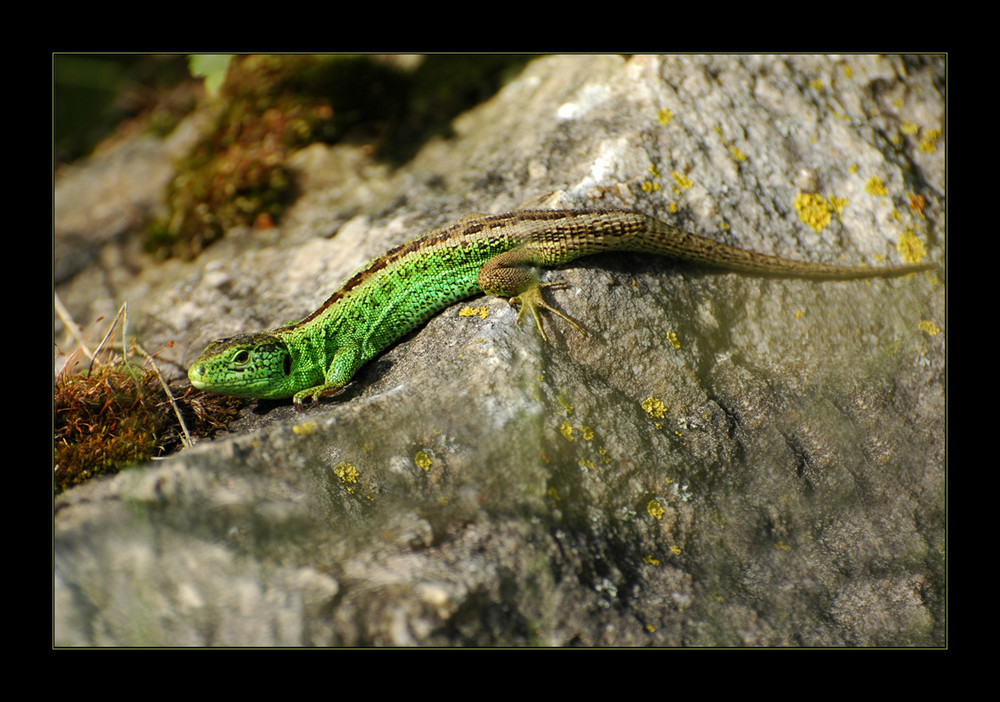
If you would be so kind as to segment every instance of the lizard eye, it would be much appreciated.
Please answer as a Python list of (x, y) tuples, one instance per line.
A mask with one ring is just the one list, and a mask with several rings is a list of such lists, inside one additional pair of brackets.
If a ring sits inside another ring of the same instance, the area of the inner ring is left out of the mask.
[(245, 350), (240, 350), (233, 358), (233, 362), (241, 365), (247, 363), (249, 360), (249, 353)]

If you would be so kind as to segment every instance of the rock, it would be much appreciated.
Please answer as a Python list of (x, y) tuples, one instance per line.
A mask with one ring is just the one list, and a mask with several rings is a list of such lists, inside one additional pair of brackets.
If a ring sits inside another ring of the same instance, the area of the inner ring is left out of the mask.
[[(944, 335), (920, 331), (924, 319), (944, 325), (944, 285), (932, 273), (892, 280), (821, 282), (751, 278), (640, 255), (584, 259), (545, 276), (570, 284), (550, 299), (589, 331), (586, 336), (550, 318), (548, 345), (502, 300), (482, 298), (455, 305), (376, 359), (339, 395), (297, 414), (288, 403), (251, 402), (234, 435), (72, 490), (55, 500), (55, 643), (59, 645), (438, 645), (944, 646)], [(942, 65), (931, 57), (623, 57), (603, 55), (541, 57), (492, 98), (454, 120), (454, 137), (426, 142), (411, 162), (390, 170), (349, 146), (313, 146), (301, 169), (344, 162), (369, 179), (304, 179), (336, 184), (336, 198), (306, 190), (275, 232), (238, 231), (191, 263), (137, 275), (127, 288), (148, 348), (172, 339), (178, 373), (210, 339), (299, 319), (320, 304), (356, 267), (400, 242), (474, 212), (503, 212), (537, 200), (565, 207), (634, 207), (700, 234), (783, 257), (842, 263), (897, 263), (896, 241), (911, 229), (938, 260), (943, 236), (943, 145), (925, 140), (943, 125)], [(804, 184), (834, 206), (827, 226), (809, 227), (794, 206)], [(911, 194), (925, 197), (921, 213), (911, 207)]]

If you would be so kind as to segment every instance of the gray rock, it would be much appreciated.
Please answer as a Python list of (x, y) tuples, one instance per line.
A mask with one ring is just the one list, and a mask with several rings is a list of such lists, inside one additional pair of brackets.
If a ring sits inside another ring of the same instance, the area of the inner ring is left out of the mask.
[[(548, 345), (502, 300), (482, 298), (455, 305), (365, 367), (343, 393), (297, 414), (288, 403), (251, 402), (233, 435), (68, 492), (55, 503), (55, 643), (60, 646), (149, 645), (204, 646), (406, 645), (935, 646), (945, 645), (944, 336), (920, 330), (922, 320), (944, 326), (944, 284), (933, 273), (892, 280), (821, 282), (751, 278), (636, 254), (585, 259), (545, 275), (570, 284), (549, 298), (588, 329), (587, 337), (550, 318)], [(79, 314), (97, 313), (87, 300), (128, 298), (147, 348), (171, 341), (178, 375), (210, 339), (276, 325), (308, 314), (360, 265), (395, 244), (474, 212), (502, 212), (536, 201), (567, 207), (635, 207), (697, 233), (783, 257), (842, 263), (899, 263), (896, 242), (909, 229), (942, 261), (945, 143), (921, 147), (921, 138), (944, 124), (943, 64), (932, 57), (553, 57), (535, 60), (496, 96), (455, 120), (455, 137), (428, 142), (411, 162), (390, 170), (354, 146), (312, 146), (295, 157), (304, 192), (277, 232), (234, 231), (192, 263), (153, 264), (98, 294), (71, 280), (60, 290)], [(845, 202), (829, 225), (817, 231), (802, 222), (793, 204), (804, 188)], [(922, 215), (910, 206), (911, 193), (925, 197)], [(471, 305), (485, 316), (459, 314)]]

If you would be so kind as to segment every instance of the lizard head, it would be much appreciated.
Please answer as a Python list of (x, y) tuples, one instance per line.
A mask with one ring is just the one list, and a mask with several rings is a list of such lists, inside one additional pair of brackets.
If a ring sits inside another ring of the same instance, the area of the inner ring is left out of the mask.
[(268, 332), (235, 336), (211, 342), (189, 369), (188, 376), (193, 386), (198, 389), (225, 395), (274, 399), (287, 398), (295, 393), (293, 370), (294, 360), (287, 344), (279, 337)]

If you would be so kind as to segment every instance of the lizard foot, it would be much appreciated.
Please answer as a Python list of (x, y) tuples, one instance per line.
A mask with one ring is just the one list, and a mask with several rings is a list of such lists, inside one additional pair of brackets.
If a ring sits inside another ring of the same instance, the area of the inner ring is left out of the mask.
[(321, 397), (331, 395), (337, 392), (344, 387), (342, 384), (331, 384), (327, 384), (314, 387), (296, 393), (293, 397), (293, 404), (296, 410), (304, 410), (307, 403), (318, 404)]
[(568, 322), (582, 334), (586, 335), (586, 332), (580, 324), (545, 301), (541, 293), (541, 288), (545, 287), (556, 288), (565, 288), (567, 283), (561, 282), (535, 283), (523, 292), (509, 299), (510, 304), (519, 306), (517, 323), (521, 324), (525, 311), (530, 312), (544, 341), (548, 340), (543, 328), (539, 309), (544, 309)]

